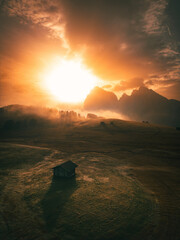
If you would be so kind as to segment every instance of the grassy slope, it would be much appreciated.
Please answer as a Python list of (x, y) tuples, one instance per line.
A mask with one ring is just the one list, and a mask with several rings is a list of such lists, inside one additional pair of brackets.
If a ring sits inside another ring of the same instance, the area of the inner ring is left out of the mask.
[[(105, 126), (101, 126), (99, 120), (75, 124), (67, 127), (63, 126), (57, 129), (49, 129), (37, 132), (24, 132), (10, 133), (2, 136), (4, 143), (0, 143), (1, 155), (1, 176), (0, 180), (1, 194), (0, 202), (1, 206), (0, 217), (0, 235), (2, 239), (178, 239), (179, 235), (178, 230), (178, 187), (179, 147), (180, 133), (171, 128), (166, 128), (144, 124), (114, 120), (114, 125), (110, 125), (110, 120), (105, 120)], [(52, 167), (66, 160), (72, 160), (79, 165), (75, 179), (60, 181), (52, 179)], [(32, 145), (43, 147), (41, 148), (33, 147)], [(32, 146), (25, 146), (21, 144), (28, 144)]]

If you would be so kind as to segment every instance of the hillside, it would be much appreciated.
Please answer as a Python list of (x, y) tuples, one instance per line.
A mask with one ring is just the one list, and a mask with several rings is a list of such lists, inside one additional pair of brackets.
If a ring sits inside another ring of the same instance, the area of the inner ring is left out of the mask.
[[(77, 240), (81, 239), (112, 240), (116, 239), (129, 240), (149, 239), (158, 240), (178, 240), (180, 235), (178, 223), (179, 219), (179, 200), (178, 183), (179, 179), (180, 139), (179, 131), (174, 129), (155, 125), (123, 121), (115, 119), (96, 119), (76, 122), (70, 125), (60, 125), (52, 127), (24, 129), (3, 131), (0, 135), (0, 149), (1, 153), (0, 160), (0, 203), (1, 207), (0, 218), (0, 238), (5, 240), (12, 239), (29, 240), (33, 239), (46, 240), (60, 239), (65, 240), (72, 239)], [(57, 180), (53, 178), (52, 171), (53, 167), (67, 160), (74, 161), (78, 165), (75, 178), (67, 180)]]

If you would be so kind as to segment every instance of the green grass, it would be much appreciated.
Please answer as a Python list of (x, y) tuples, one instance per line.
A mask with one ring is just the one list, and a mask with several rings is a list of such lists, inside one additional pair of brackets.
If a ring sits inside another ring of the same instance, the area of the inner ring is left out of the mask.
[[(10, 239), (26, 240), (31, 239), (60, 239), (64, 240), (69, 239), (131, 239), (147, 225), (151, 222), (157, 221), (156, 210), (158, 206), (157, 203), (151, 194), (147, 193), (140, 183), (131, 177), (127, 171), (121, 171), (121, 165), (116, 158), (109, 157), (103, 154), (91, 153), (81, 153), (68, 156), (68, 159), (72, 160), (78, 164), (77, 173), (76, 178), (65, 180), (57, 180), (52, 178), (52, 167), (61, 162), (65, 161), (67, 156), (61, 152), (45, 149), (32, 148), (19, 145), (7, 144), (1, 144), (2, 155), (1, 160), (2, 165), (0, 183), (2, 188), (0, 200), (1, 209), (0, 214), (0, 238), (5, 240)], [(2, 173), (6, 170), (6, 174)]]
[[(110, 125), (110, 120), (102, 120), (106, 123), (105, 127), (100, 125), (100, 120), (94, 120), (77, 123), (67, 126), (60, 126), (53, 128), (9, 132), (1, 134), (0, 153), (0, 239), (7, 240), (74, 240), (95, 240), (105, 240), (156, 239), (169, 240), (168, 236), (176, 235), (172, 240), (178, 240), (178, 222), (176, 218), (178, 214), (178, 176), (180, 153), (180, 133), (172, 128), (161, 127), (157, 125), (146, 125), (139, 123), (114, 120), (114, 126)], [(78, 164), (76, 178), (67, 180), (57, 180), (52, 178), (52, 168), (65, 160), (71, 160)]]
[(47, 149), (38, 149), (19, 145), (15, 145), (3, 144), (1, 142), (0, 147), (1, 154), (0, 157), (0, 168), (1, 170), (12, 169), (25, 168), (30, 166), (34, 164), (43, 160), (44, 160), (44, 156), (50, 154), (51, 150)]

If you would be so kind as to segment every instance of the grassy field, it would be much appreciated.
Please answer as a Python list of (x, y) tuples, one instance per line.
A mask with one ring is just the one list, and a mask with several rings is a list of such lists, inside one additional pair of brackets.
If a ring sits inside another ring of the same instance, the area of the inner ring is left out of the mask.
[[(56, 128), (40, 129), (32, 131), (18, 131), (2, 132), (1, 136), (0, 151), (0, 239), (19, 240), (33, 239), (46, 240), (96, 239), (101, 240), (126, 239), (168, 239), (174, 240), (179, 239), (180, 235), (178, 223), (179, 217), (179, 190), (178, 186), (179, 178), (180, 140), (180, 132), (172, 128), (162, 127), (154, 125), (116, 120), (102, 120), (106, 123), (101, 125), (99, 120), (81, 122)], [(51, 168), (67, 160), (71, 160), (78, 164), (75, 178), (64, 180), (53, 179)]]

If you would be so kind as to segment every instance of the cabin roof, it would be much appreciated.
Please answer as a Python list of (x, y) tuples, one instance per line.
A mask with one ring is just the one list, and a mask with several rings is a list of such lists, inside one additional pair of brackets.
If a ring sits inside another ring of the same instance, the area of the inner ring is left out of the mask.
[(67, 161), (63, 163), (54, 167), (53, 169), (58, 168), (62, 168), (67, 171), (70, 172), (74, 170), (78, 165), (71, 161)]

